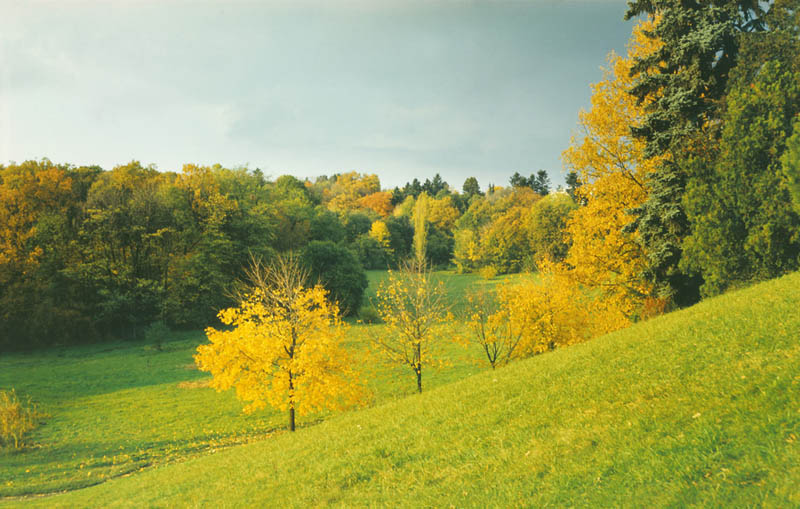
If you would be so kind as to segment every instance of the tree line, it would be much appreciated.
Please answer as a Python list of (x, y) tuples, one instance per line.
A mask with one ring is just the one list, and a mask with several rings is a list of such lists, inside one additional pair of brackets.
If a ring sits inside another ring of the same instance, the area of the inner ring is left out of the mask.
[(44, 159), (0, 167), (0, 348), (11, 349), (144, 336), (149, 325), (156, 322), (175, 328), (198, 328), (215, 322), (217, 311), (234, 303), (230, 296), (251, 255), (269, 259), (280, 253), (295, 252), (314, 280), (322, 282), (345, 314), (357, 314), (366, 284), (364, 269), (384, 269), (396, 267), (412, 253), (414, 205), (421, 199), (429, 201), (430, 215), (423, 225), (427, 232), (426, 257), (435, 266), (449, 266), (453, 257), (456, 223), (473, 201), (485, 199), (474, 178), (467, 179), (469, 193), (457, 193), (437, 175), (418, 187), (410, 182), (401, 202), (392, 204), (400, 189), (382, 191), (378, 176), (353, 172), (320, 177), (311, 182), (284, 175), (272, 181), (257, 170), (185, 165), (181, 172), (161, 172), (135, 161), (106, 171), (96, 166), (77, 167)]

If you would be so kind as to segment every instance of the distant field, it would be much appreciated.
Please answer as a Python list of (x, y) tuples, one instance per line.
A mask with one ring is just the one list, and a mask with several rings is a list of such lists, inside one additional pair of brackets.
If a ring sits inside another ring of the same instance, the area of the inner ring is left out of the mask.
[[(32, 354), (8, 355), (0, 358), (0, 388), (15, 387), (20, 395), (29, 395), (50, 416), (32, 437), (35, 446), (22, 454), (0, 455), (0, 496), (46, 493), (84, 487), (151, 466), (263, 438), (272, 433), (282, 433), (286, 423), (284, 414), (268, 411), (248, 416), (241, 413), (242, 405), (231, 392), (219, 393), (205, 386), (209, 376), (196, 370), (192, 357), (197, 346), (206, 341), (203, 331), (175, 333), (159, 351), (149, 344), (128, 342), (53, 349)], [(380, 334), (382, 327), (351, 324), (348, 345), (368, 358), (363, 368), (378, 403), (410, 394), (416, 389), (410, 371), (385, 365), (367, 351), (369, 334)], [(463, 378), (480, 370), (475, 353), (446, 340), (440, 355), (448, 360), (448, 366), (424, 372), (424, 388), (431, 388)], [(452, 303), (458, 305), (466, 288), (475, 285), (493, 284), (477, 277), (441, 272), (436, 275), (445, 280)], [(372, 270), (368, 294), (374, 295), (374, 286), (387, 273)], [(300, 419), (300, 427), (316, 423), (326, 416)]]
[[(191, 337), (169, 344), (181, 347), (162, 354), (131, 345), (107, 352), (85, 349), (67, 354), (3, 360), (0, 383), (5, 386), (9, 367), (27, 381), (25, 391), (44, 401), (54, 416), (35, 436), (42, 449), (2, 459), (0, 474), (21, 484), (42, 487), (47, 476), (60, 479), (62, 487), (75, 488), (113, 467), (99, 464), (118, 443), (130, 451), (138, 444), (146, 455), (177, 443), (176, 452), (154, 457), (155, 467), (88, 488), (50, 497), (29, 499), (31, 505), (48, 507), (186, 505), (251, 507), (278, 504), (293, 507), (328, 505), (355, 506), (553, 506), (626, 507), (633, 506), (800, 507), (800, 273), (726, 295), (585, 343), (516, 363), (496, 371), (479, 371), (460, 347), (453, 348), (454, 366), (431, 377), (428, 392), (413, 395), (411, 381), (375, 378), (375, 387), (387, 390), (373, 408), (333, 416), (294, 434), (274, 433), (268, 439), (217, 451), (211, 431), (260, 437), (284, 423), (282, 417), (268, 413), (245, 419), (231, 395), (178, 387), (178, 381), (200, 379), (200, 373), (176, 369), (190, 360)], [(131, 419), (138, 424), (162, 420), (165, 430), (153, 425), (136, 435)], [(207, 454), (194, 455), (181, 441), (194, 439)], [(56, 388), (48, 379), (78, 379)], [(115, 378), (112, 367), (125, 373)], [(70, 471), (83, 462), (82, 472)]]

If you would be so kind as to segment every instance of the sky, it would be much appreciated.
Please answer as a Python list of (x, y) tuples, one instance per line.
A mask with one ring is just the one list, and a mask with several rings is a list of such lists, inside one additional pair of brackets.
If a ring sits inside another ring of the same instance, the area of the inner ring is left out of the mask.
[(475, 1), (459, 0), (277, 0), (257, 2), (139, 1), (55, 2), (0, 0), (0, 163), (47, 157), (56, 163), (98, 164), (107, 170), (135, 159), (165, 171), (179, 171), (184, 163), (259, 168), (268, 176), (291, 174), (302, 178), (348, 171), (378, 174), (385, 189), (438, 173), (457, 190), (470, 175), (482, 184), (505, 185), (514, 171), (527, 175), (545, 168), (556, 185), (564, 181), (560, 155), (577, 131), (578, 110), (589, 107), (590, 84), (600, 80), (608, 52), (623, 53), (632, 25), (624, 21), (625, 1), (585, 0)]

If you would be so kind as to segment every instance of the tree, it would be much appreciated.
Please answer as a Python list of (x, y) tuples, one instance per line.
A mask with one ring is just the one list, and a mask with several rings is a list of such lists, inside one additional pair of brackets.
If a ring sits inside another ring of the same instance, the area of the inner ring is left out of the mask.
[(562, 193), (550, 195), (535, 203), (531, 211), (528, 224), (530, 247), (537, 259), (546, 259), (556, 262), (560, 262), (566, 257), (570, 244), (568, 235), (565, 231), (567, 222), (570, 215), (577, 207), (572, 198)]
[(626, 231), (625, 227), (634, 220), (629, 210), (641, 205), (647, 198), (646, 180), (660, 159), (645, 157), (645, 140), (630, 137), (630, 126), (641, 123), (648, 102), (640, 103), (628, 91), (634, 78), (631, 73), (636, 57), (648, 54), (658, 47), (658, 42), (645, 36), (653, 22), (644, 22), (634, 27), (626, 58), (611, 54), (603, 80), (592, 86), (591, 110), (579, 113), (579, 123), (583, 135), (581, 139), (574, 138), (571, 145), (562, 156), (567, 167), (576, 172), (582, 185), (575, 192), (584, 205), (573, 212), (567, 224), (567, 231), (572, 243), (565, 262), (575, 283), (601, 292), (605, 301), (614, 303), (632, 316), (652, 291), (652, 286), (646, 278), (648, 259), (637, 232)]
[(390, 246), (393, 253), (397, 260), (402, 260), (411, 255), (414, 233), (414, 229), (408, 217), (388, 217), (385, 222), (390, 234)]
[[(334, 211), (343, 212), (356, 209), (362, 206), (359, 202), (364, 197), (380, 192), (380, 181), (376, 174), (361, 174), (357, 172), (350, 172), (342, 174), (336, 176), (335, 182), (324, 195), (324, 199), (329, 209)], [(383, 200), (379, 194), (366, 202), (370, 204), (378, 204)]]
[(353, 211), (348, 213), (344, 217), (344, 224), (346, 232), (346, 239), (348, 243), (352, 243), (360, 236), (369, 232), (373, 221), (372, 216), (361, 211)]
[[(782, 184), (784, 178), (780, 159), (785, 150), (794, 120), (800, 112), (800, 72), (793, 72), (786, 63), (773, 58), (758, 66), (758, 72), (752, 81), (745, 79), (735, 85), (727, 97), (720, 139), (695, 159), (697, 165), (687, 186), (686, 201), (687, 214), (692, 223), (692, 234), (684, 241), (684, 256), (680, 266), (702, 274), (704, 281), (702, 292), (704, 296), (717, 294), (735, 285), (774, 277), (796, 269), (800, 252), (800, 218), (793, 209), (791, 195)], [(800, 71), (800, 58), (796, 57), (796, 66)]]
[(373, 211), (382, 217), (388, 216), (392, 211), (394, 207), (392, 203), (392, 193), (384, 191), (379, 191), (362, 197), (358, 200), (358, 204), (362, 207)]
[(433, 347), (441, 338), (440, 333), (447, 323), (448, 309), (443, 283), (434, 281), (430, 272), (424, 264), (418, 264), (414, 261), (405, 264), (400, 272), (390, 271), (387, 280), (382, 282), (377, 292), (377, 311), (386, 325), (381, 335), (372, 339), (388, 360), (410, 367), (415, 374), (418, 392), (422, 393), (422, 381), (423, 367), (434, 362)]
[(528, 187), (534, 190), (538, 194), (542, 196), (547, 195), (550, 191), (551, 182), (545, 170), (540, 170), (535, 174), (533, 174), (526, 178), (517, 172), (513, 174), (509, 181), (510, 185), (515, 188)]
[(518, 355), (520, 351), (518, 347), (525, 331), (518, 320), (512, 320), (508, 309), (503, 308), (497, 309), (496, 298), (484, 291), (478, 291), (467, 295), (467, 309), (464, 320), (470, 333), (468, 340), (480, 347), (492, 369), (509, 362)]
[(231, 328), (219, 330), (209, 327), (206, 331), (210, 343), (198, 347), (195, 359), (199, 369), (212, 373), (211, 386), (218, 390), (235, 388), (238, 399), (252, 402), (243, 409), (250, 412), (270, 406), (288, 412), (289, 430), (295, 431), (295, 413), (302, 415), (326, 409), (337, 410), (360, 404), (363, 400), (364, 390), (354, 366), (354, 361), (342, 346), (345, 330), (338, 316), (338, 307), (327, 299), (327, 292), (319, 285), (312, 288), (306, 286), (307, 275), (295, 259), (279, 258), (267, 268), (257, 260), (252, 261), (247, 273), (249, 282), (242, 291), (239, 306), (223, 310), (218, 314), (221, 322)]
[(608, 306), (593, 293), (575, 284), (571, 276), (543, 262), (539, 269), (539, 281), (526, 280), (502, 285), (498, 289), (499, 317), (509, 322), (509, 327), (522, 336), (514, 350), (514, 355), (524, 357), (546, 352), (559, 347), (585, 341), (592, 338), (627, 326), (629, 322), (626, 316), (613, 306)]
[(391, 235), (385, 221), (378, 220), (373, 222), (369, 232), (369, 236), (377, 241), (387, 253), (391, 253), (391, 248), (390, 239)]
[(567, 193), (571, 198), (577, 202), (578, 199), (577, 194), (577, 190), (582, 184), (580, 180), (578, 172), (574, 170), (570, 170), (567, 174), (565, 180), (567, 187)]
[(537, 176), (531, 175), (530, 180), (529, 178), (530, 183), (529, 187), (530, 187), (537, 193), (542, 196), (549, 194), (550, 190), (551, 183), (546, 171), (544, 170), (539, 170), (536, 175)]
[(305, 246), (300, 257), (299, 262), (307, 269), (312, 280), (319, 281), (329, 293), (329, 297), (337, 304), (343, 315), (351, 315), (357, 313), (362, 303), (363, 295), (368, 283), (364, 269), (354, 252), (344, 246), (328, 241), (312, 241)]
[(311, 219), (309, 227), (309, 236), (310, 240), (341, 242), (346, 238), (347, 232), (338, 215), (329, 211), (323, 207), (317, 206)]
[(426, 180), (422, 187), (423, 191), (428, 193), (432, 197), (436, 197), (440, 192), (448, 189), (448, 184), (444, 182), (440, 175), (437, 173), (434, 177), (432, 181), (427, 179)]
[(470, 198), (475, 195), (482, 196), (483, 194), (480, 189), (479, 183), (475, 177), (468, 177), (463, 184), (462, 189), (463, 194)]
[(509, 178), (509, 184), (513, 187), (530, 187), (530, 179), (523, 176), (518, 172), (516, 172)]
[(384, 248), (381, 243), (369, 235), (365, 234), (356, 239), (353, 245), (355, 251), (363, 267), (368, 270), (373, 270), (378, 269), (385, 270), (392, 265), (392, 260), (388, 253)]
[(704, 133), (719, 115), (717, 104), (726, 92), (729, 73), (737, 62), (740, 33), (764, 28), (762, 3), (750, 0), (724, 0), (705, 2), (635, 0), (629, 3), (626, 19), (646, 14), (657, 17), (654, 26), (644, 34), (660, 44), (651, 52), (637, 56), (632, 71), (637, 77), (630, 90), (640, 103), (647, 102), (646, 113), (641, 122), (632, 126), (632, 134), (646, 142), (645, 158), (661, 157), (657, 166), (646, 182), (648, 189), (647, 200), (634, 210), (635, 220), (628, 229), (637, 229), (647, 249), (648, 271), (660, 293), (682, 304), (688, 304), (697, 300), (700, 281), (696, 276), (684, 273), (679, 267), (683, 241), (692, 231), (683, 203), (688, 175), (681, 158), (692, 136)]
[(430, 205), (430, 199), (427, 193), (422, 192), (416, 201), (414, 208), (413, 214), (414, 234), (413, 241), (415, 261), (418, 266), (425, 265), (427, 240), (427, 227)]

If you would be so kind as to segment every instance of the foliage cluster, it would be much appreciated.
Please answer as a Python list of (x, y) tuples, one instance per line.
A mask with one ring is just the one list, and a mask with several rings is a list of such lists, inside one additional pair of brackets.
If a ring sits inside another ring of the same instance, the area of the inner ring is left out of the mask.
[[(271, 182), (258, 170), (186, 164), (180, 172), (161, 172), (135, 161), (106, 171), (96, 166), (76, 167), (43, 160), (0, 166), (0, 314), (0, 349), (23, 349), (52, 344), (67, 344), (119, 338), (143, 338), (149, 324), (158, 320), (171, 328), (195, 328), (213, 324), (218, 310), (234, 304), (229, 295), (251, 253), (265, 258), (297, 251), (347, 315), (358, 313), (364, 286), (363, 269), (394, 269), (413, 254), (415, 231), (424, 230), (425, 262), (441, 268), (451, 265), (458, 238), (487, 237), (477, 243), (483, 250), (470, 256), (469, 269), (491, 264), (503, 272), (519, 271), (529, 260), (529, 207), (538, 196), (527, 186), (514, 191), (498, 189), (486, 196), (472, 177), (466, 180), (463, 193), (454, 192), (440, 176), (390, 192), (382, 190), (377, 175), (353, 172), (319, 177), (313, 182), (283, 175)], [(564, 245), (553, 247), (558, 220), (541, 222), (551, 230), (533, 244), (560, 253)], [(426, 210), (421, 221), (414, 212)]]
[(379, 335), (374, 338), (375, 345), (390, 360), (411, 369), (415, 375), (418, 392), (422, 392), (423, 368), (441, 363), (442, 359), (437, 358), (434, 351), (438, 343), (442, 341), (442, 335), (447, 325), (447, 319), (450, 313), (443, 283), (435, 281), (426, 265), (414, 261), (408, 263), (399, 271), (391, 271), (386, 281), (382, 282), (376, 294), (376, 309), (382, 321), (385, 325)]
[(338, 306), (328, 299), (327, 291), (321, 286), (307, 287), (308, 274), (295, 259), (279, 258), (266, 268), (260, 261), (253, 261), (248, 270), (249, 285), (242, 292), (240, 306), (221, 310), (219, 317), (226, 329), (207, 328), (209, 344), (199, 345), (196, 361), (199, 368), (213, 375), (211, 386), (219, 390), (235, 388), (238, 399), (252, 402), (244, 408), (247, 413), (270, 406), (288, 412), (290, 430), (295, 431), (295, 411), (300, 416), (326, 409), (334, 410), (355, 406), (363, 401), (363, 392), (354, 361), (342, 346), (346, 329), (340, 319)]
[(30, 400), (24, 401), (20, 400), (15, 390), (0, 390), (0, 448), (18, 450), (23, 447), (26, 435), (36, 428), (43, 415)]

